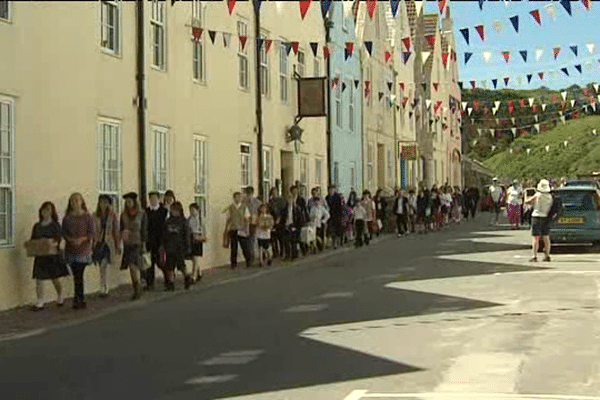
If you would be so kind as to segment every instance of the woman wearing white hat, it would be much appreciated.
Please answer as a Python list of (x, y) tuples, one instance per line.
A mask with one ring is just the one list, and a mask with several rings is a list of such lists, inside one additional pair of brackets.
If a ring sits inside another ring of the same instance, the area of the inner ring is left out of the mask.
[(539, 241), (540, 237), (543, 239), (545, 256), (544, 261), (550, 261), (550, 247), (551, 247), (549, 235), (549, 219), (548, 215), (552, 207), (553, 199), (551, 193), (550, 185), (548, 180), (542, 179), (537, 186), (537, 193), (525, 201), (527, 205), (533, 203), (532, 222), (532, 243), (533, 257), (529, 260), (536, 263), (537, 259), (537, 254), (539, 247)]
[(517, 179), (515, 179), (512, 186), (508, 188), (507, 193), (507, 214), (509, 221), (512, 226), (512, 229), (519, 229), (519, 225), (521, 220), (522, 190)]

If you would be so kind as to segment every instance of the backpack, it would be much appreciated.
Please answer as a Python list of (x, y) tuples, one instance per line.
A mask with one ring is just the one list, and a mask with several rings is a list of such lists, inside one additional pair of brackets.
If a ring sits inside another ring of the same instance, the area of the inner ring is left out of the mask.
[(562, 207), (562, 203), (560, 199), (557, 197), (553, 196), (553, 199), (551, 207), (548, 213), (549, 222), (555, 220), (559, 213)]

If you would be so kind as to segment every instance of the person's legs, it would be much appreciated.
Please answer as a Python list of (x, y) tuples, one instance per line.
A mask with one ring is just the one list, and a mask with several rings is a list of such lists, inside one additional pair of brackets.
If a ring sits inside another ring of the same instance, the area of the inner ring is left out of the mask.
[(533, 255), (531, 260), (533, 261), (537, 261), (537, 256), (539, 245), (539, 237), (537, 236), (533, 236), (532, 239), (532, 249)]
[(107, 272), (108, 268), (108, 260), (109, 259), (105, 258), (101, 260), (98, 266), (99, 267), (100, 287), (100, 292), (101, 296), (108, 294)]
[(56, 279), (52, 279), (52, 283), (56, 291), (57, 295), (57, 302), (60, 306), (64, 304), (64, 300), (61, 282), (58, 278), (54, 278)]
[(398, 235), (399, 236), (401, 236), (403, 234), (402, 225), (402, 215), (400, 214), (396, 214), (397, 231)]
[(140, 283), (141, 279), (141, 275), (139, 267), (135, 265), (130, 265), (129, 268), (131, 280), (134, 292), (132, 299), (133, 300), (139, 299), (141, 296), (141, 285)]
[(363, 245), (364, 231), (364, 221), (362, 220), (355, 220), (356, 231), (355, 246), (355, 247), (359, 247)]
[(43, 280), (37, 279), (36, 282), (36, 288), (37, 302), (35, 306), (35, 307), (39, 309), (43, 308), (44, 304), (44, 295), (43, 297), (44, 291), (44, 286)]
[(250, 239), (250, 238), (246, 237), (238, 236), (238, 241), (240, 244), (241, 249), (242, 247), (242, 252), (246, 261), (246, 267), (250, 267), (252, 263), (253, 259), (252, 250)]
[(237, 263), (238, 243), (238, 236), (236, 231), (232, 230), (233, 231), (229, 231), (230, 243), (230, 260), (231, 268), (233, 268), (237, 267)]
[(544, 246), (544, 250), (545, 256), (544, 261), (550, 261), (550, 256), (551, 244), (549, 235), (545, 235), (541, 238), (543, 238)]
[(74, 308), (81, 308), (85, 307), (84, 290), (84, 273), (86, 264), (76, 262), (71, 265), (73, 275), (74, 285)]

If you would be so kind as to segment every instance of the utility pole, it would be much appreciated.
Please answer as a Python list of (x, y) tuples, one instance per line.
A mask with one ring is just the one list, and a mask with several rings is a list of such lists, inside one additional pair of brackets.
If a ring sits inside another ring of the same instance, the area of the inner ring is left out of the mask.
[[(333, 164), (332, 159), (332, 129), (331, 106), (331, 53), (326, 59), (327, 88), (326, 92), (327, 96), (326, 136), (327, 142), (327, 162), (328, 180), (329, 186), (334, 184), (332, 169)], [(331, 38), (330, 32), (334, 25), (332, 20), (328, 17), (324, 17), (324, 22), (326, 37), (326, 45), (329, 45)], [(333, 12), (330, 8), (329, 13)]]
[(264, 193), (264, 188), (263, 181), (264, 177), (263, 140), (262, 93), (261, 90), (262, 86), (261, 71), (261, 40), (259, 40), (261, 35), (260, 30), (260, 7), (254, 7), (255, 33), (255, 42), (256, 84), (256, 117), (257, 137), (258, 181), (258, 195), (264, 202), (269, 193)]
[(137, 51), (136, 58), (137, 64), (136, 68), (137, 94), (137, 107), (138, 143), (139, 175), (139, 194), (142, 207), (146, 207), (147, 184), (146, 165), (146, 104), (145, 87), (146, 82), (145, 69), (145, 41), (144, 0), (136, 0), (136, 5)]
[[(397, 127), (397, 110), (396, 105), (399, 100), (399, 96), (396, 94), (395, 100), (392, 105), (393, 109), (393, 118), (394, 140), (394, 172), (395, 176), (394, 180), (395, 184), (395, 188), (400, 187), (399, 172), (399, 165), (398, 167), (399, 159), (399, 147)], [(393, 83), (394, 92), (395, 94), (397, 89), (396, 76), (396, 71), (392, 67)], [(396, 60), (395, 59), (394, 49), (392, 47), (392, 60)]]

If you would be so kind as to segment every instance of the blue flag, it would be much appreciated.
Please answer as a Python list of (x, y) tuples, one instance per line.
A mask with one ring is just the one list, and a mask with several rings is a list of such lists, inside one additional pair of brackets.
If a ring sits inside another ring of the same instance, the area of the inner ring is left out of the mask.
[(479, 0), (479, 5), (481, 11), (482, 9), (484, 0)]
[(579, 71), (577, 72), (582, 73), (582, 65), (580, 64), (576, 65), (575, 64), (575, 68)]
[(569, 75), (568, 70), (565, 66), (565, 68), (561, 68), (562, 73), (563, 71), (568, 77)]
[(396, 17), (397, 12), (399, 4), (399, 0), (390, 0), (390, 4), (391, 10), (393, 17)]
[(512, 17), (511, 16), (510, 20), (516, 32), (518, 33), (519, 29), (519, 17), (520, 16), (516, 15)]
[(372, 54), (372, 46), (373, 42), (371, 41), (365, 41), (364, 44), (366, 49), (370, 57)]
[(526, 61), (527, 63), (527, 52), (526, 50), (522, 50), (521, 52), (520, 50), (520, 53), (525, 63)]
[(405, 65), (410, 57), (411, 53), (411, 52), (403, 52), (403, 61)]
[(321, 9), (323, 18), (325, 18), (330, 8), (331, 2), (331, 0), (321, 0)]
[(473, 54), (474, 53), (469, 52), (465, 52), (464, 55), (464, 61), (465, 65), (466, 65)]
[(468, 46), (469, 44), (469, 29), (467, 28), (462, 28), (464, 29), (460, 29), (460, 31), (464, 38)]
[(578, 56), (578, 46), (574, 45), (576, 46), (570, 46), (571, 51), (572, 50), (576, 57)]
[(529, 84), (530, 83), (532, 78), (533, 74), (527, 74), (527, 79)]
[(571, 5), (571, 0), (560, 0), (561, 5), (562, 5), (570, 16), (572, 16)]
[(495, 90), (497, 87), (498, 79), (492, 79), (492, 82)]

